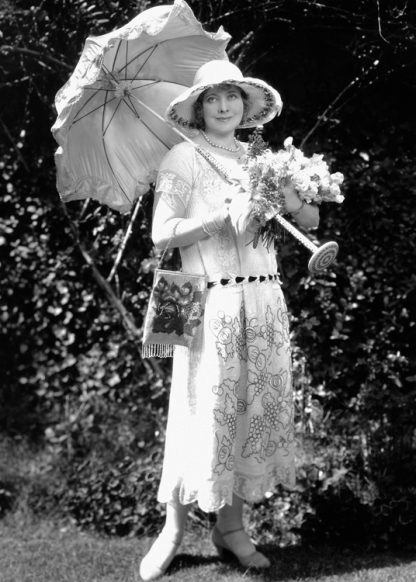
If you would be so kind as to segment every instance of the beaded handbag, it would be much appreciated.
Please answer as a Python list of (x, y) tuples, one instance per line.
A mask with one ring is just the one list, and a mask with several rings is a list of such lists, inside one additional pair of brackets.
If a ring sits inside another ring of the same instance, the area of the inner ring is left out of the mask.
[(190, 348), (202, 329), (208, 277), (204, 275), (197, 275), (189, 274), (178, 271), (170, 271), (157, 268), (154, 274), (154, 279), (144, 326), (142, 357), (172, 357), (174, 353), (174, 345), (180, 345)]

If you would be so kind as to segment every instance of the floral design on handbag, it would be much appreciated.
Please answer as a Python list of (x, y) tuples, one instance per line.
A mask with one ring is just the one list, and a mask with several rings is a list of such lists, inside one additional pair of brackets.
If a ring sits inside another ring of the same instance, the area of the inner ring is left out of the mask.
[(154, 296), (155, 304), (153, 307), (156, 313), (152, 323), (152, 331), (156, 333), (175, 333), (179, 336), (186, 335), (193, 336), (193, 329), (201, 324), (204, 311), (202, 304), (203, 292), (200, 290), (187, 278), (185, 283), (180, 286), (174, 281), (168, 281), (166, 278), (166, 273), (162, 273), (154, 288)]
[(174, 271), (155, 269), (154, 280), (144, 326), (143, 343), (143, 357), (172, 357), (174, 352), (174, 345), (181, 345), (190, 348), (202, 328), (207, 285), (207, 276), (190, 274)]

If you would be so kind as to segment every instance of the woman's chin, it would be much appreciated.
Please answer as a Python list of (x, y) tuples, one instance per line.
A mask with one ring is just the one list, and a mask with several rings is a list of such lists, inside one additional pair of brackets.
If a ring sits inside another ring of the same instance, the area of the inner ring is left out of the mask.
[(238, 126), (240, 121), (232, 118), (227, 120), (222, 121), (218, 120), (209, 124), (206, 124), (206, 133), (220, 136), (229, 135), (230, 133), (234, 133)]

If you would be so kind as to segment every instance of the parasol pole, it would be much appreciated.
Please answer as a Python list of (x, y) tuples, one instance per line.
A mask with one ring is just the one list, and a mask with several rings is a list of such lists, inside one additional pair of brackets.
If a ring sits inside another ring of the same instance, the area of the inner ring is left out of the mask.
[[(316, 245), (311, 241), (293, 225), (279, 214), (274, 217), (280, 225), (284, 228), (313, 254), (308, 263), (308, 268), (311, 273), (316, 274), (324, 270), (333, 263), (338, 253), (339, 247), (337, 243), (333, 241), (327, 242), (320, 246)], [(146, 104), (140, 99), (134, 95), (130, 94), (130, 96), (148, 111), (164, 123), (167, 123), (166, 119), (159, 114)], [(190, 143), (200, 151), (200, 148), (187, 136), (175, 127), (170, 126), (172, 130), (186, 141)], [(218, 172), (219, 168), (212, 164)]]
[(109, 283), (115, 275), (122, 258), (125, 249), (129, 238), (131, 234), (133, 227), (141, 202), (143, 195), (141, 195), (136, 202), (130, 221), (119, 250), (117, 256), (110, 273), (108, 277), (106, 278)]
[(337, 243), (333, 241), (328, 242), (320, 246), (316, 245), (281, 215), (276, 215), (275, 217), (276, 221), (288, 231), (313, 254), (308, 263), (308, 269), (312, 274), (316, 274), (326, 269), (335, 259), (338, 253), (339, 247)]

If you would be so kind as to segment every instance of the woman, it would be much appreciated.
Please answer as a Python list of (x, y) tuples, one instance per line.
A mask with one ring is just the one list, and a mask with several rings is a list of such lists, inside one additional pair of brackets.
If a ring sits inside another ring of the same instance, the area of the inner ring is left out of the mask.
[[(179, 348), (175, 350), (163, 471), (157, 500), (166, 504), (166, 524), (139, 568), (143, 580), (153, 580), (163, 574), (177, 551), (183, 535), (189, 504), (196, 501), (204, 512), (218, 511), (218, 519), (212, 533), (213, 542), (220, 553), (231, 552), (244, 567), (266, 568), (271, 564), (265, 555), (258, 552), (242, 526), (243, 501), (258, 501), (278, 482), (289, 487), (294, 485), (293, 414), (289, 336), (287, 312), (279, 281), (275, 254), (260, 244), (254, 249), (251, 243), (258, 223), (251, 213), (244, 159), (247, 147), (235, 138), (236, 129), (262, 125), (279, 114), (282, 106), (279, 94), (263, 81), (244, 77), (236, 66), (226, 61), (211, 61), (200, 68), (195, 77), (194, 85), (171, 103), (166, 115), (169, 122), (182, 130), (193, 130), (193, 141), (208, 154), (203, 156), (193, 144), (184, 141), (173, 148), (161, 163), (156, 190), (152, 236), (157, 248), (180, 247), (183, 272), (208, 274), (209, 284), (202, 337), (193, 349)], [(317, 226), (319, 219), (318, 208), (302, 203), (292, 187), (284, 191), (286, 208), (304, 228)]]

